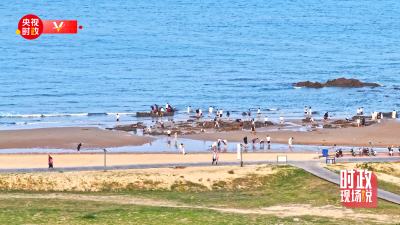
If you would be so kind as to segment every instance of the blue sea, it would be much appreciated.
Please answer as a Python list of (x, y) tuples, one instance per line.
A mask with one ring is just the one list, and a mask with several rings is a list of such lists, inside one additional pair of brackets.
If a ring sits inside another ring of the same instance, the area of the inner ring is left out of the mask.
[[(38, 0), (34, 1), (10, 1), (0, 6), (0, 127), (7, 128), (29, 127), (29, 124), (54, 124), (66, 126), (81, 124), (115, 121), (115, 113), (123, 113), (124, 121), (137, 120), (133, 115), (138, 111), (148, 111), (153, 104), (164, 106), (167, 102), (184, 112), (189, 104), (194, 109), (201, 108), (205, 113), (210, 105), (238, 114), (250, 108), (255, 111), (259, 106), (265, 115), (303, 116), (303, 108), (311, 106), (322, 115), (327, 111), (337, 117), (354, 115), (358, 107), (364, 107), (364, 112), (400, 110), (400, 91), (393, 88), (400, 85), (400, 2), (396, 0), (375, 1), (355, 0), (296, 1), (290, 0), (206, 1), (160, 1), (148, 0), (128, 1), (114, 0), (60, 1)], [(43, 20), (76, 20), (83, 28), (76, 34), (42, 34), (37, 40), (27, 40), (16, 34), (18, 22), (26, 14), (35, 14)], [(385, 86), (376, 88), (351, 88), (293, 89), (293, 83), (306, 80), (324, 82), (339, 77), (356, 78), (362, 81), (378, 83)], [(279, 111), (266, 111), (276, 107)]]

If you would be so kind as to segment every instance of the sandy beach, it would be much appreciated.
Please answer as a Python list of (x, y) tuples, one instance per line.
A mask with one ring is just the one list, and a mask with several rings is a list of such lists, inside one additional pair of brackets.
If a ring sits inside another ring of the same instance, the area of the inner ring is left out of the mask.
[(131, 146), (136, 146), (151, 142), (155, 138), (147, 137), (141, 137), (125, 132), (120, 132), (104, 130), (94, 127), (67, 127), (63, 128), (51, 128), (35, 129), (13, 130), (8, 130), (0, 131), (0, 149), (27, 148), (40, 148), (63, 149), (76, 149), (77, 145), (82, 142), (82, 149), (99, 149), (112, 147)]
[(298, 131), (298, 129), (292, 127), (276, 125), (265, 128), (257, 129), (257, 135), (251, 134), (251, 131), (214, 132), (204, 133), (193, 135), (187, 135), (185, 138), (200, 140), (214, 141), (220, 138), (232, 142), (243, 142), (243, 137), (247, 136), (250, 143), (253, 138), (256, 138), (266, 140), (266, 136), (269, 135), (272, 143), (288, 143), (289, 137), (294, 137), (293, 144), (316, 145), (328, 145), (330, 146), (334, 144), (346, 146), (368, 146), (370, 141), (372, 141), (373, 145), (383, 147), (400, 145), (400, 140), (398, 139), (400, 131), (400, 125), (398, 121), (386, 120), (384, 123), (371, 125), (366, 127), (354, 127), (330, 129), (316, 129), (316, 131)]
[[(181, 163), (210, 162), (211, 166), (212, 157), (212, 153), (190, 154), (185, 155), (181, 154), (164, 154), (160, 153), (152, 154), (124, 154), (107, 154), (107, 165), (112, 166), (118, 165), (151, 164), (174, 163), (178, 165)], [(43, 168), (47, 168), (48, 158), (47, 154), (2, 154), (0, 157), (0, 167), (4, 169)], [(98, 154), (51, 154), (54, 161), (54, 168), (61, 167), (79, 167), (102, 166), (104, 165), (104, 155), (100, 153)], [(315, 157), (315, 153), (247, 153), (243, 155), (244, 161), (258, 161), (262, 160), (269, 161), (276, 161), (278, 155), (288, 155), (288, 160), (311, 160)], [(237, 154), (233, 153), (219, 153), (219, 161), (237, 161)]]

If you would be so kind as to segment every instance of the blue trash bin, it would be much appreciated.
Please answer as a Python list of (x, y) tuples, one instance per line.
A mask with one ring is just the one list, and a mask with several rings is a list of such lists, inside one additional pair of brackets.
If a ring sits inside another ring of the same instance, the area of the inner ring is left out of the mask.
[(322, 149), (323, 158), (324, 157), (328, 157), (328, 149)]

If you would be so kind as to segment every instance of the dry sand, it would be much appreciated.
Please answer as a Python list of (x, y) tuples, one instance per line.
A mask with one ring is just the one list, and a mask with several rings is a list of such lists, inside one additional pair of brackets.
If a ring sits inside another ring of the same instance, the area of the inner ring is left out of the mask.
[(154, 140), (154, 138), (146, 137), (142, 137), (130, 134), (126, 132), (120, 132), (104, 130), (94, 127), (67, 127), (65, 128), (49, 128), (37, 129), (15, 130), (8, 130), (0, 131), (0, 149), (25, 148), (41, 148), (64, 149), (75, 149), (79, 143), (83, 143), (83, 148), (88, 149), (97, 149), (113, 147), (132, 146), (142, 145), (150, 142)]
[[(124, 154), (107, 154), (107, 165), (112, 166), (117, 165), (150, 164), (175, 163), (179, 165), (183, 163), (210, 162), (212, 161), (212, 153), (203, 153), (189, 154), (185, 155), (176, 153), (164, 154), (160, 153), (144, 154)], [(2, 154), (0, 157), (0, 169), (15, 168), (19, 169), (26, 168), (48, 168), (47, 162), (48, 162), (47, 154)], [(104, 157), (102, 153), (98, 154), (51, 154), (54, 161), (54, 168), (61, 167), (75, 167), (104, 166)], [(249, 161), (259, 161), (263, 160), (268, 161), (276, 161), (278, 155), (287, 155), (289, 160), (311, 160), (315, 157), (315, 153), (244, 153), (243, 156), (244, 162)], [(228, 161), (237, 161), (237, 153), (219, 153), (219, 162)]]
[(243, 137), (247, 135), (249, 142), (256, 137), (260, 139), (266, 140), (266, 136), (269, 135), (272, 143), (288, 143), (289, 137), (294, 137), (293, 144), (318, 145), (332, 145), (334, 144), (348, 146), (368, 146), (370, 141), (372, 141), (374, 146), (379, 146), (383, 147), (395, 145), (396, 146), (400, 145), (399, 132), (400, 134), (400, 125), (397, 121), (385, 120), (385, 122), (380, 124), (376, 124), (366, 127), (354, 127), (330, 129), (317, 129), (317, 131), (298, 131), (299, 127), (285, 126), (270, 126), (266, 128), (257, 129), (257, 135), (253, 135), (248, 131), (218, 132), (203, 133), (195, 135), (188, 135), (184, 137), (199, 140), (215, 141), (219, 138), (234, 142), (243, 142)]

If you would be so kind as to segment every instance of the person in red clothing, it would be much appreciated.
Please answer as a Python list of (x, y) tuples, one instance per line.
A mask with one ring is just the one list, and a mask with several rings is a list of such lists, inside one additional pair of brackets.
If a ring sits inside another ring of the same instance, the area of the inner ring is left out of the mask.
[(48, 157), (48, 161), (49, 169), (53, 169), (53, 160), (51, 156), (49, 154)]

